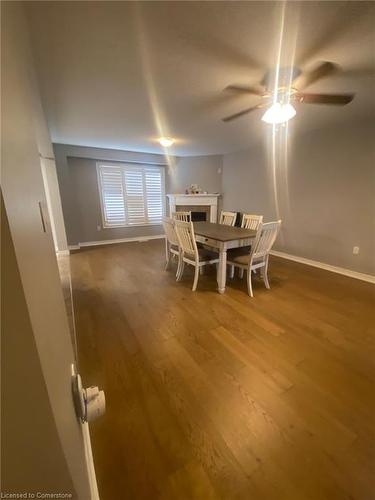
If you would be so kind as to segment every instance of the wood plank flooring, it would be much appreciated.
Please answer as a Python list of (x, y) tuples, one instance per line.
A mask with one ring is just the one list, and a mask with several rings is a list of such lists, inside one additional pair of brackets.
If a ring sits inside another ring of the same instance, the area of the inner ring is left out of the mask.
[(84, 385), (98, 385), (106, 391), (107, 411), (104, 417), (91, 425), (92, 444), (101, 500), (214, 500), (375, 500), (375, 392), (375, 287), (367, 283), (273, 257), (270, 264), (271, 291), (267, 291), (261, 281), (255, 280), (253, 300), (246, 295), (246, 280), (229, 279), (225, 295), (217, 294), (214, 269), (200, 277), (197, 292), (191, 292), (192, 271), (187, 271), (182, 282), (176, 284), (173, 269), (164, 272), (164, 249), (162, 240), (114, 245), (89, 249), (70, 256), (80, 364)]

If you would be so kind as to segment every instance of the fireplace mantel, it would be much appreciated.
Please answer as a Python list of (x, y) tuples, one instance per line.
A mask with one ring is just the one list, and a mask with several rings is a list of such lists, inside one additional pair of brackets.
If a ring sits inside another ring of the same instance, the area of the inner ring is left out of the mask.
[(210, 222), (217, 222), (217, 211), (218, 199), (220, 196), (220, 194), (167, 194), (169, 201), (169, 213), (171, 216), (172, 212), (176, 212), (178, 206), (191, 207), (193, 211), (194, 206), (206, 206), (210, 207), (210, 216), (209, 218)]

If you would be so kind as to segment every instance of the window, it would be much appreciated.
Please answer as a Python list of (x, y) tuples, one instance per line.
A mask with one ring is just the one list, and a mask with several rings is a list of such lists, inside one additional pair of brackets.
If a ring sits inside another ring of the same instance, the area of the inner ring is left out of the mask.
[(99, 189), (102, 209), (103, 227), (135, 226), (140, 225), (161, 224), (164, 213), (164, 167), (130, 164), (107, 164), (97, 163)]

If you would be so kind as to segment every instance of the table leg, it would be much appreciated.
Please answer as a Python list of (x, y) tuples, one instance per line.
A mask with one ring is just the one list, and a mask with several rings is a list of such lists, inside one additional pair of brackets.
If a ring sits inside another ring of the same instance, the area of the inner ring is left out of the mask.
[(218, 266), (217, 275), (218, 290), (221, 295), (225, 292), (226, 278), (226, 269), (227, 253), (225, 249), (221, 249), (223, 250), (220, 250), (219, 258), (219, 262)]

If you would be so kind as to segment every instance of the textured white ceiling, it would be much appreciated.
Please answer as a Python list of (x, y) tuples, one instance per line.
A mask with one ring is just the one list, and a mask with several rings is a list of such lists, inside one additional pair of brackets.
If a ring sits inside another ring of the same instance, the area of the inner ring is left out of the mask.
[(375, 79), (368, 72), (375, 71), (375, 2), (369, 2), (268, 2), (54, 2), (27, 2), (34, 54), (44, 107), (54, 142), (154, 152), (162, 152), (155, 140), (159, 135), (170, 135), (178, 139), (172, 153), (179, 155), (192, 155), (224, 153), (244, 149), (263, 137), (268, 126), (261, 121), (262, 109), (233, 122), (223, 123), (221, 118), (258, 102), (257, 96), (235, 95), (222, 91), (230, 83), (255, 84), (261, 80), (266, 70), (276, 66), (279, 57), (282, 65), (296, 64), (305, 70), (323, 59), (342, 65), (343, 72), (313, 85), (308, 90), (322, 92), (357, 92), (354, 101), (346, 107), (298, 104), (297, 115), (291, 122), (293, 128), (308, 130), (338, 121), (354, 120), (375, 115)]

